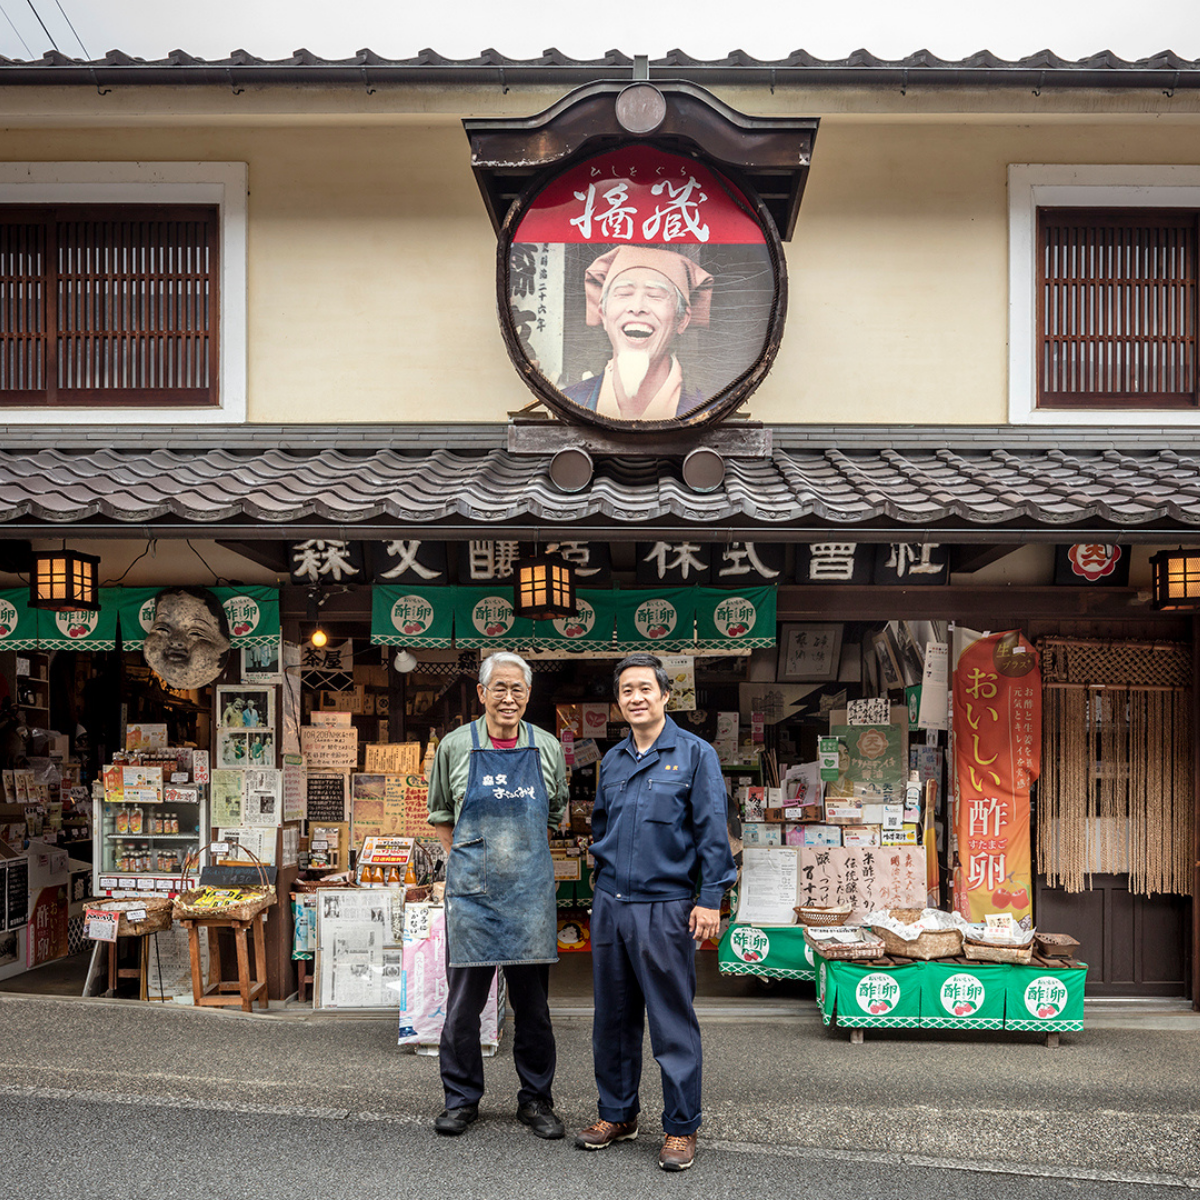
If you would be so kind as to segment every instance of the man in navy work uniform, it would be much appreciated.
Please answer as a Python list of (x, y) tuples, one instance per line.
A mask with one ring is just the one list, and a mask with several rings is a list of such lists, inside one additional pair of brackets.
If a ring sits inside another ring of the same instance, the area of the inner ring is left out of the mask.
[(594, 1151), (637, 1136), (644, 1018), (648, 1017), (652, 1049), (662, 1073), (664, 1140), (658, 1163), (665, 1170), (683, 1170), (692, 1166), (701, 1116), (701, 1036), (694, 1010), (696, 946), (718, 934), (720, 901), (737, 876), (727, 836), (726, 793), (717, 755), (709, 743), (678, 727), (665, 713), (670, 681), (658, 657), (638, 652), (620, 661), (614, 675), (615, 698), (632, 732), (603, 758), (593, 818), (594, 896), (591, 929), (595, 1006), (593, 1047), (600, 1119), (576, 1136), (576, 1147)]
[(548, 1009), (549, 964), (557, 961), (555, 882), (547, 835), (560, 823), (567, 804), (564, 751), (554, 735), (522, 721), (531, 691), (532, 672), (520, 656), (498, 652), (482, 661), (477, 690), (485, 715), (448, 733), (438, 746), (429, 777), (428, 815), (446, 852), (447, 1003), (439, 1054), (446, 1109), (433, 1122), (439, 1135), (460, 1135), (476, 1119), (484, 1085), (480, 1019), (497, 967), (503, 967), (515, 1021), (513, 1058), (519, 1081), (517, 1118), (541, 1138), (562, 1138), (566, 1130), (554, 1112), (551, 1092), (557, 1052)]

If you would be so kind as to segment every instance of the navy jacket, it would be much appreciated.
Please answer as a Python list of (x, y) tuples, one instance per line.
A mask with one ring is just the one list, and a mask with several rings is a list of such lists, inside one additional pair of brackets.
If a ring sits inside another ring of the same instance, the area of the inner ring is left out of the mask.
[(638, 761), (632, 733), (603, 757), (592, 823), (595, 870), (593, 886), (623, 901), (650, 902), (698, 897), (701, 907), (719, 908), (724, 892), (735, 883), (736, 869), (728, 842), (726, 793), (717, 754), (709, 743), (677, 726), (669, 716), (655, 744)]

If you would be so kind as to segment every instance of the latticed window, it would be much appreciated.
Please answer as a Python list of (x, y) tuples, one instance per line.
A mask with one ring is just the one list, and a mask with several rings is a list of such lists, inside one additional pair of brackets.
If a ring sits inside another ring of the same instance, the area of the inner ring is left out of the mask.
[(216, 405), (219, 401), (218, 211), (214, 206), (126, 206), (0, 207), (0, 405), (93, 406)]
[(1196, 333), (1197, 213), (1172, 210), (1108, 210), (1055, 208), (1038, 210), (1038, 402), (1041, 407), (1179, 408), (1197, 405)]

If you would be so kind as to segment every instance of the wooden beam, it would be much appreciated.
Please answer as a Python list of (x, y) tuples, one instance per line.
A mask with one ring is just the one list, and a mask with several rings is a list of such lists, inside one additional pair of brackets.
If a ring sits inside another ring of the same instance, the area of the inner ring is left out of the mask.
[(951, 574), (973, 573), (1013, 553), (1020, 548), (1020, 544), (1009, 544), (953, 545), (949, 547), (949, 567)]
[(281, 541), (237, 541), (217, 540), (216, 544), (258, 565), (283, 575), (290, 575), (290, 564), (288, 556), (288, 543)]

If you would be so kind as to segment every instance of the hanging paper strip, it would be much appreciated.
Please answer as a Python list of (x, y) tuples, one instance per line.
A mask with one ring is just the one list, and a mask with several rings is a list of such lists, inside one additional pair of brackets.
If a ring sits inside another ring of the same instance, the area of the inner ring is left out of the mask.
[(767, 586), (736, 591), (704, 588), (697, 589), (696, 604), (697, 648), (707, 650), (772, 647), (776, 645), (776, 588)]
[(96, 612), (82, 611), (59, 612), (48, 610), (36, 610), (39, 641), (43, 649), (73, 649), (110, 650), (115, 649), (120, 589), (99, 589), (100, 610)]
[[(276, 645), (281, 635), (278, 588), (267, 586), (208, 588), (221, 603), (228, 619), (233, 648)], [(117, 605), (123, 646), (128, 649), (141, 648), (154, 618), (155, 598), (168, 587), (110, 589), (120, 594)]]
[(617, 598), (622, 594), (609, 589), (577, 591), (578, 614), (574, 616), (534, 622), (534, 638), (540, 646), (551, 648), (610, 649), (612, 644)]
[(671, 653), (692, 650), (694, 646), (695, 602), (697, 588), (647, 589), (617, 593), (617, 650), (623, 653), (645, 650)]
[(458, 587), (455, 591), (454, 641), (458, 648), (487, 648), (512, 649), (530, 645), (534, 639), (534, 622), (527, 618), (515, 617), (513, 606), (513, 591), (511, 585), (479, 588)]
[(402, 585), (378, 585), (372, 589), (372, 609), (371, 642), (377, 645), (392, 645), (416, 648), (444, 648), (452, 646), (456, 587), (413, 588)]
[(279, 590), (271, 586), (244, 586), (240, 587), (218, 587), (210, 589), (222, 603), (229, 623), (233, 648), (278, 645), (281, 633), (279, 598)]
[(38, 647), (38, 610), (28, 608), (29, 591), (27, 587), (0, 590), (0, 650), (30, 650)]

